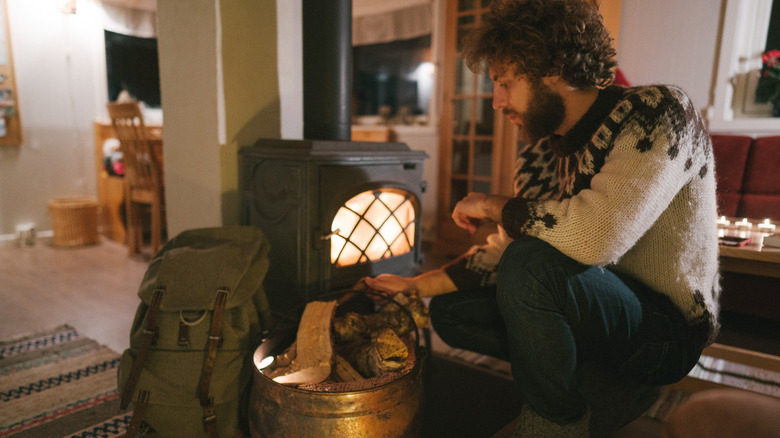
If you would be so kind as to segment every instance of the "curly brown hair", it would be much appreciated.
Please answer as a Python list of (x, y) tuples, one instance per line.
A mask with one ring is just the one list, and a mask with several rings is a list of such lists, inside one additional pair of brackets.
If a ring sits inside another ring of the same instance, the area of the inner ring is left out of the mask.
[(487, 66), (505, 65), (514, 67), (515, 75), (526, 75), (531, 81), (551, 74), (559, 75), (573, 86), (581, 89), (596, 86), (607, 86), (613, 81), (614, 75), (612, 69), (616, 64), (612, 41), (596, 8), (584, 0), (493, 0), (489, 13), (482, 16), (482, 24), (469, 34), (464, 44), (463, 56), (469, 68), (475, 72), (484, 72)]

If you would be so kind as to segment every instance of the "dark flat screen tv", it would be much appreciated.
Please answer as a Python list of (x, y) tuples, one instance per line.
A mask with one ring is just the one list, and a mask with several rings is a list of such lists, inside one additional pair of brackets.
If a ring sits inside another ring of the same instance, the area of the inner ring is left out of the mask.
[(142, 38), (113, 32), (105, 30), (106, 65), (107, 69), (108, 95), (109, 101), (115, 101), (123, 89), (127, 90), (131, 96), (142, 102), (148, 107), (157, 108), (161, 106), (157, 38)]

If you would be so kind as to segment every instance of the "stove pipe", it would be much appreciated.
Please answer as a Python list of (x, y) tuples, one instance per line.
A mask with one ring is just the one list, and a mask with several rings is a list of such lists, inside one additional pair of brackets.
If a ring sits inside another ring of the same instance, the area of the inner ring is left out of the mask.
[(303, 131), (304, 139), (351, 141), (351, 136), (352, 51), (351, 24), (351, 0), (302, 0), (303, 46)]

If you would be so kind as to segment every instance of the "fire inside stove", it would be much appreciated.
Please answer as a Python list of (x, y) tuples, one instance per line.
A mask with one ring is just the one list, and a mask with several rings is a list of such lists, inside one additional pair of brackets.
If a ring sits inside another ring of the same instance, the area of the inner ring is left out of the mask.
[(375, 261), (393, 257), (411, 252), (415, 242), (415, 210), (410, 193), (392, 189), (363, 192), (349, 199), (336, 213), (331, 229), (331, 263), (337, 266), (347, 266), (355, 264)]

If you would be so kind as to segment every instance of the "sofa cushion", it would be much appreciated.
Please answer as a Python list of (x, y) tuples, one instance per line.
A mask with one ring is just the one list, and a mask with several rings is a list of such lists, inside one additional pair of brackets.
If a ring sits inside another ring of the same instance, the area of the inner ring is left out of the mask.
[(755, 139), (748, 155), (742, 187), (742, 195), (738, 211), (739, 216), (759, 219), (764, 218), (780, 219), (780, 136), (768, 136)]
[(780, 136), (757, 137), (750, 151), (744, 177), (743, 189), (743, 193), (780, 194)]
[(715, 171), (717, 183), (718, 203), (718, 210), (721, 215), (732, 216), (737, 216), (748, 154), (753, 141), (752, 137), (720, 134), (712, 134), (712, 139), (715, 162)]
[(770, 218), (774, 222), (780, 221), (780, 195), (766, 194), (756, 194), (744, 193), (741, 197), (737, 216), (756, 219)]

